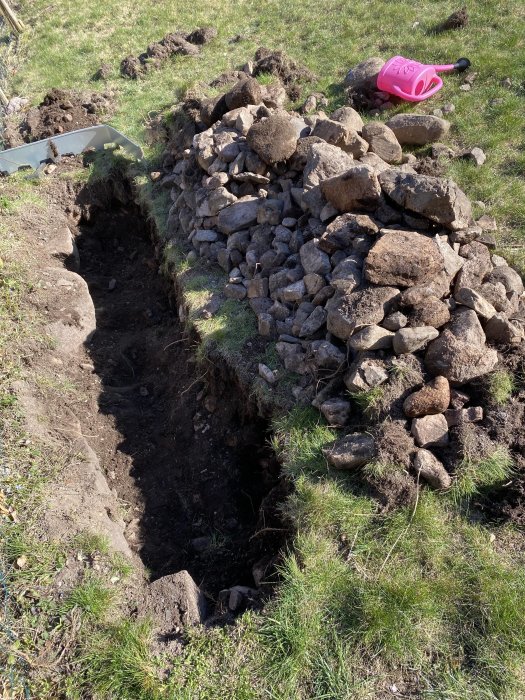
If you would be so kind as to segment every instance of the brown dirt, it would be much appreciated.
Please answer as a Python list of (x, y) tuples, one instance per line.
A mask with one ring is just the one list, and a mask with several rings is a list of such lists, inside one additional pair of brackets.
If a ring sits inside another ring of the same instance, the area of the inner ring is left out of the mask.
[(446, 169), (444, 164), (437, 159), (432, 158), (428, 156), (425, 156), (420, 158), (414, 167), (417, 173), (434, 177), (443, 177)]
[(452, 13), (439, 27), (439, 31), (443, 31), (460, 29), (465, 27), (468, 25), (469, 19), (466, 6), (459, 10)]
[(300, 83), (313, 81), (317, 77), (305, 66), (303, 66), (294, 61), (282, 51), (272, 51), (264, 47), (260, 47), (255, 54), (255, 62), (253, 74), (255, 76), (260, 74), (267, 73), (278, 76), (284, 85), (289, 98), (294, 101), (300, 98), (301, 92)]
[(67, 90), (52, 89), (38, 106), (30, 109), (23, 115), (21, 123), (19, 115), (8, 120), (4, 137), (6, 144), (8, 148), (31, 142), (94, 125), (100, 122), (100, 114), (107, 114), (111, 109), (112, 93), (79, 93)]
[(217, 30), (213, 27), (203, 27), (195, 30), (188, 34), (184, 32), (177, 32), (168, 34), (158, 42), (154, 42), (148, 46), (146, 51), (138, 56), (129, 55), (121, 61), (120, 70), (122, 77), (136, 79), (152, 68), (157, 68), (165, 61), (174, 55), (197, 55), (200, 51), (199, 47), (210, 42), (217, 36)]

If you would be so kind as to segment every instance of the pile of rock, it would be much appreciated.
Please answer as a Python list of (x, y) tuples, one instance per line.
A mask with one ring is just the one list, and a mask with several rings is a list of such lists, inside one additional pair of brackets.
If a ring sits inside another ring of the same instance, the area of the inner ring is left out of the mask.
[[(168, 222), (169, 234), (190, 244), (189, 259), (203, 258), (218, 263), (228, 276), (223, 292), (228, 299), (247, 300), (257, 317), (259, 334), (277, 342), (276, 349), (286, 369), (300, 375), (293, 393), (298, 401), (309, 401), (321, 410), (331, 425), (345, 428), (355, 412), (349, 396), (387, 388), (393, 376), (411, 357), (422, 370), (403, 398), (404, 424), (413, 443), (412, 464), (432, 485), (449, 486), (451, 477), (430, 449), (447, 444), (450, 426), (484, 419), (481, 407), (465, 407), (471, 399), (462, 387), (494, 370), (498, 362), (497, 347), (522, 343), (525, 325), (524, 289), (521, 277), (493, 252), (496, 240), (473, 219), (470, 201), (452, 180), (417, 174), (415, 157), (402, 151), (403, 144), (424, 144), (440, 140), (450, 128), (447, 121), (430, 115), (396, 115), (385, 123), (374, 121), (364, 124), (359, 114), (349, 107), (305, 117), (282, 110), (284, 95), (271, 94), (253, 78), (246, 77), (225, 94), (204, 102), (192, 126), (192, 145), (176, 157), (176, 147), (166, 156), (164, 184), (170, 186), (173, 201)], [(352, 468), (375, 458), (376, 444), (371, 435), (353, 432), (326, 450), (327, 459), (335, 468)], [(278, 374), (261, 364), (259, 373), (269, 384), (278, 381)]]

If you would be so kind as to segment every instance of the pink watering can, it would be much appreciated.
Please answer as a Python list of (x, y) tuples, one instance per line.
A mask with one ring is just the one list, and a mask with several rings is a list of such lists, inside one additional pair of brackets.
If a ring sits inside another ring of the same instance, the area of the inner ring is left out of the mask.
[(399, 56), (395, 56), (387, 61), (379, 73), (377, 80), (377, 86), (379, 90), (390, 93), (410, 102), (418, 102), (433, 96), (442, 86), (444, 81), (437, 75), (437, 71), (465, 71), (470, 65), (470, 60), (461, 57), (455, 64), (435, 65), (429, 65)]

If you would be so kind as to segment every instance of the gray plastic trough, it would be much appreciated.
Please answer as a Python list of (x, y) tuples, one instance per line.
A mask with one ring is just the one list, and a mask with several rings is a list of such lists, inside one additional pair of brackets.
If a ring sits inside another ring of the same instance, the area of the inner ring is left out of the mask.
[(138, 145), (112, 127), (105, 125), (98, 125), (73, 131), (0, 152), (0, 172), (10, 175), (21, 168), (31, 167), (37, 170), (46, 160), (54, 160), (57, 156), (68, 155), (77, 155), (88, 149), (102, 150), (106, 144), (113, 143), (121, 146), (131, 155), (140, 160), (143, 158), (143, 151)]

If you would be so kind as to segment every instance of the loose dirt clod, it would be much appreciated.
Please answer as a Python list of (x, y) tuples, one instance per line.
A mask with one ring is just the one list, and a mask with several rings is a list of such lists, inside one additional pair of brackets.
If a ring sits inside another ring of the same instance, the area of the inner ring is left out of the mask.
[(314, 81), (315, 75), (306, 67), (301, 65), (294, 61), (282, 51), (272, 51), (264, 47), (260, 47), (256, 52), (253, 74), (255, 76), (266, 73), (274, 75), (280, 78), (285, 86), (288, 95), (291, 100), (295, 100), (299, 98), (301, 90), (299, 83)]
[(441, 31), (454, 30), (463, 28), (468, 25), (469, 19), (466, 6), (454, 12), (441, 24), (439, 28)]
[(175, 55), (189, 55), (194, 56), (200, 53), (200, 46), (205, 44), (217, 37), (217, 30), (213, 27), (203, 27), (195, 30), (188, 34), (181, 32), (170, 33), (158, 42), (154, 42), (148, 46), (146, 51), (138, 56), (131, 55), (123, 59), (120, 66), (120, 72), (123, 77), (136, 79), (153, 68), (158, 68), (167, 59)]

